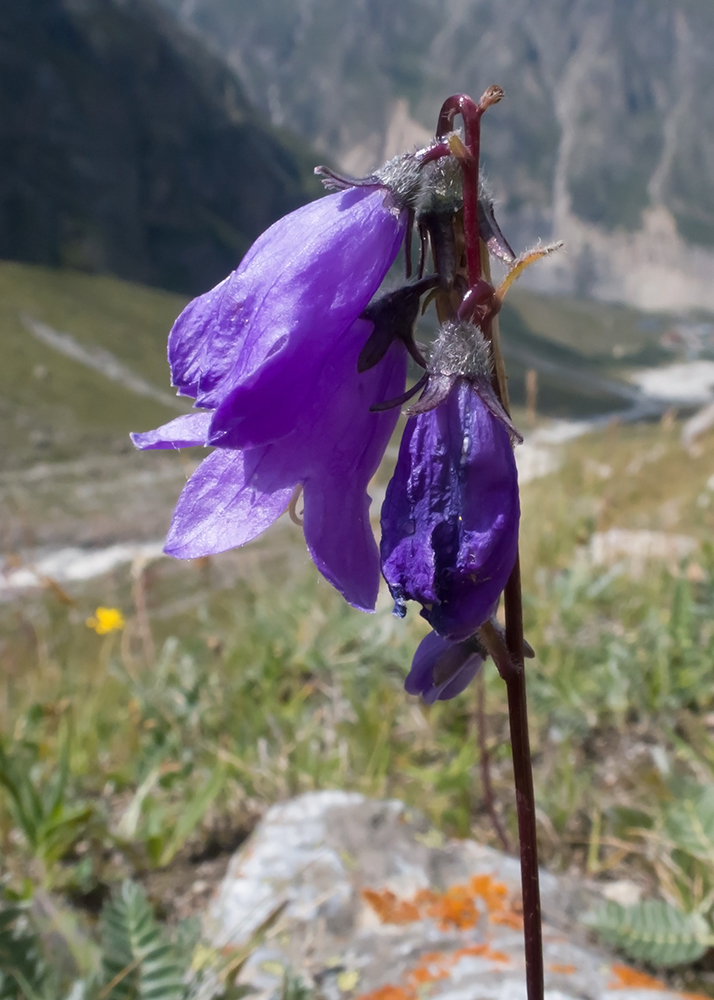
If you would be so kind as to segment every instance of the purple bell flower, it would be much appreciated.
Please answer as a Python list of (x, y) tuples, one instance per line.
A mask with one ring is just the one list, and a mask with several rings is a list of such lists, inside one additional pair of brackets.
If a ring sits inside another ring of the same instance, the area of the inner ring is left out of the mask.
[(516, 466), (510, 439), (512, 428), (490, 389), (485, 342), (477, 329), (469, 324), (446, 324), (438, 341), (430, 369), (430, 380), (422, 400), (411, 409), (419, 414), (408, 419), (393, 477), (388, 487), (382, 511), (382, 570), (395, 602), (395, 612), (404, 615), (406, 600), (419, 601), (422, 615), (440, 636), (456, 642), (472, 636), (491, 614), (515, 564), (520, 514)]
[(373, 178), (373, 184), (328, 195), (282, 218), (258, 238), (231, 276), (187, 306), (174, 324), (169, 339), (168, 351), (172, 380), (180, 393), (194, 398), (197, 406), (212, 410), (207, 443), (232, 448), (249, 448), (275, 441), (293, 432), (297, 415), (308, 405), (331, 351), (368, 305), (396, 257), (406, 231), (408, 214), (405, 200)]
[[(379, 584), (379, 557), (369, 518), (368, 483), (378, 466), (398, 418), (398, 410), (370, 412), (370, 406), (401, 392), (405, 385), (407, 352), (402, 342), (394, 341), (381, 363), (358, 375), (356, 361), (373, 328), (369, 320), (357, 319), (342, 335), (321, 366), (321, 391), (312, 395), (294, 419), (291, 431), (277, 441), (244, 450), (219, 447), (204, 460), (186, 484), (177, 504), (165, 547), (167, 554), (180, 558), (194, 558), (222, 552), (253, 540), (285, 511), (299, 483), (304, 491), (303, 527), (307, 546), (318, 569), (354, 607), (367, 611), (374, 610)], [(209, 444), (212, 412), (182, 415), (155, 431), (131, 435), (135, 445), (142, 449), (166, 449)]]
[(449, 700), (461, 693), (476, 676), (484, 661), (485, 652), (476, 640), (471, 639), (461, 643), (454, 643), (432, 631), (420, 643), (415, 653), (410, 671), (405, 681), (405, 690), (411, 695), (420, 695), (426, 704), (432, 704), (438, 700)]
[[(317, 569), (356, 607), (373, 611), (379, 586), (379, 558), (369, 519), (368, 482), (376, 470), (399, 416), (396, 410), (373, 412), (369, 409), (403, 393), (406, 377), (406, 345), (414, 351), (406, 330), (399, 326), (393, 338), (384, 336), (385, 309), (374, 303), (372, 313), (366, 311), (404, 240), (420, 182), (421, 160), (417, 154), (404, 154), (364, 180), (343, 179), (320, 167), (328, 185), (341, 189), (280, 219), (255, 242), (235, 272), (212, 290), (192, 301), (179, 316), (170, 334), (168, 352), (173, 384), (204, 411), (178, 418), (153, 432), (131, 435), (137, 448), (148, 449), (211, 445), (217, 448), (195, 471), (178, 501), (164, 550), (182, 559), (210, 555), (241, 545), (256, 537), (285, 511), (299, 485), (304, 491), (304, 535)], [(421, 285), (405, 293), (403, 311), (416, 314)], [(381, 348), (365, 361), (364, 348), (376, 334)]]

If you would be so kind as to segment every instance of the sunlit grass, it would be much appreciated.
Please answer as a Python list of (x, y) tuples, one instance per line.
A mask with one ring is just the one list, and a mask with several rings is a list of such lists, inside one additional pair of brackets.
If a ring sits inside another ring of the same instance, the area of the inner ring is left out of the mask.
[[(238, 554), (190, 565), (165, 560), (123, 571), (62, 596), (56, 591), (2, 608), (5, 668), (0, 693), (0, 724), (6, 749), (30, 760), (29, 777), (41, 784), (57, 768), (62, 741), (70, 734), (71, 764), (65, 798), (93, 806), (85, 829), (76, 829), (83, 850), (69, 849), (53, 878), (83, 891), (120, 875), (169, 863), (222, 831), (246, 831), (270, 802), (310, 789), (337, 786), (402, 799), (419, 808), (446, 832), (496, 842), (484, 804), (478, 766), (474, 691), (429, 709), (404, 694), (402, 685), (416, 644), (427, 628), (412, 611), (405, 623), (393, 618), (385, 595), (374, 617), (361, 615), (347, 606), (309, 564), (298, 529), (289, 526)], [(561, 869), (578, 866), (595, 874), (629, 872), (628, 859), (607, 846), (609, 837), (626, 835), (623, 809), (648, 809), (654, 796), (667, 797), (666, 769), (709, 780), (714, 761), (708, 729), (714, 678), (714, 600), (707, 479), (714, 464), (714, 444), (706, 443), (697, 457), (682, 451), (673, 427), (614, 428), (569, 445), (561, 471), (524, 488), (523, 553), (527, 633), (538, 654), (528, 668), (543, 859)], [(654, 563), (640, 579), (631, 579), (625, 567), (593, 567), (586, 554), (591, 535), (613, 526), (688, 532), (706, 541), (686, 566), (670, 568)], [(486, 673), (486, 726), (499, 809), (514, 832), (505, 696), (500, 680), (491, 666)], [(1, 830), (7, 847), (14, 842), (12, 878), (33, 873), (33, 854), (4, 801)], [(86, 626), (100, 602), (125, 616), (125, 629), (100, 636)]]

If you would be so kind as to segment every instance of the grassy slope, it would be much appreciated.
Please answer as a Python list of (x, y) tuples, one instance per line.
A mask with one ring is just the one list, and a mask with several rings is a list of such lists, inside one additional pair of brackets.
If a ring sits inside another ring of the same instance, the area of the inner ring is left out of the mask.
[[(157, 893), (175, 916), (195, 877), (190, 852), (231, 846), (270, 801), (312, 787), (354, 787), (376, 795), (398, 795), (426, 811), (444, 830), (494, 841), (478, 779), (473, 692), (427, 711), (403, 694), (402, 681), (424, 624), (413, 611), (403, 623), (392, 618), (386, 596), (373, 618), (351, 611), (309, 563), (298, 528), (288, 524), (253, 546), (195, 565), (162, 560), (132, 578), (129, 567), (64, 594), (54, 589), (0, 607), (0, 733), (44, 775), (55, 767), (65, 716), (71, 716), (74, 736), (69, 802), (88, 797), (95, 810), (92, 828), (83, 831), (85, 855), (58, 867), (52, 878), (82, 900), (107, 882), (156, 862), (156, 851), (167, 850), (179, 819), (195, 808), (196, 828)], [(524, 487), (522, 543), (528, 634), (539, 657), (528, 667), (543, 857), (551, 866), (640, 879), (651, 892), (656, 884), (636, 852), (622, 856), (607, 846), (607, 837), (627, 838), (630, 810), (652, 810), (672, 793), (648, 747), (659, 747), (677, 776), (714, 777), (710, 732), (714, 653), (714, 561), (708, 541), (714, 528), (714, 493), (706, 486), (714, 468), (714, 435), (705, 438), (695, 455), (681, 450), (677, 426), (617, 426), (568, 444), (561, 471)], [(165, 386), (164, 335), (181, 302), (170, 296), (108, 280), (2, 264), (2, 338), (14, 375), (3, 390), (11, 417), (42, 404), (76, 450), (121, 440), (128, 427), (149, 426), (171, 415), (46, 351), (26, 334), (15, 317), (22, 309), (87, 343), (99, 343), (158, 386)], [(657, 565), (640, 581), (587, 566), (578, 554), (594, 533), (612, 527), (663, 530), (696, 535), (703, 544), (692, 573), (676, 578)], [(546, 330), (569, 349), (568, 330), (588, 335), (586, 353), (597, 354), (613, 312), (522, 296), (513, 305), (528, 309), (531, 334)], [(512, 831), (514, 826), (504, 693), (494, 670), (487, 671), (487, 723), (497, 797)], [(127, 844), (109, 855), (104, 846), (135, 792), (152, 774), (157, 776)], [(121, 608), (128, 619), (123, 634), (99, 638), (84, 625), (98, 603)], [(200, 791), (223, 768), (226, 792), (212, 805), (200, 809)], [(0, 803), (0, 842), (11, 843), (13, 820)], [(11, 878), (27, 871), (27, 855), (15, 851)], [(38, 363), (52, 370), (48, 380), (26, 380)], [(11, 459), (27, 462), (36, 452), (26, 443)], [(138, 456), (146, 469), (158, 467), (159, 455)], [(102, 431), (94, 429), (95, 410), (103, 410)], [(603, 340), (602, 360), (612, 355), (612, 341)]]
[[(91, 453), (127, 449), (127, 431), (154, 426), (175, 414), (173, 410), (135, 394), (41, 344), (27, 332), (20, 319), (23, 312), (82, 343), (108, 349), (131, 370), (159, 388), (169, 389), (165, 352), (166, 334), (185, 301), (182, 297), (106, 277), (0, 261), (0, 346), (3, 362), (0, 372), (0, 435), (6, 444), (0, 456), (0, 469), (23, 467), (38, 461), (76, 458)], [(628, 309), (584, 302), (554, 300), (517, 290), (503, 313), (504, 340), (566, 365), (586, 366), (603, 375), (618, 367), (612, 348), (623, 343), (642, 360), (657, 360), (656, 339), (667, 319), (652, 320)], [(596, 412), (614, 408), (619, 402), (601, 394), (572, 393), (563, 379), (542, 378), (539, 404), (541, 412), (560, 415)], [(522, 400), (523, 364), (511, 366), (512, 395), (516, 404)]]
[(97, 345), (110, 351), (131, 370), (159, 388), (168, 388), (165, 348), (167, 332), (186, 300), (182, 297), (110, 278), (0, 261), (0, 348), (3, 360), (0, 370), (0, 436), (5, 443), (0, 459), (0, 469), (24, 466), (40, 461), (77, 458), (93, 452), (119, 451), (128, 447), (127, 432), (152, 427), (171, 418), (176, 412), (150, 399), (135, 394), (94, 371), (38, 342), (23, 326), (20, 315), (25, 314), (71, 336), (82, 345)]

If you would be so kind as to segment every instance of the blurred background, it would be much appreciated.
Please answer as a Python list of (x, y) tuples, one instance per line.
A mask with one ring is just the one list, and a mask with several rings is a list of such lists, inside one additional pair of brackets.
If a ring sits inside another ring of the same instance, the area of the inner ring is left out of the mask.
[[(527, 272), (500, 316), (517, 421), (527, 434), (518, 456), (523, 493), (523, 559), (528, 637), (538, 653), (529, 670), (543, 858), (554, 869), (600, 879), (616, 904), (657, 897), (681, 914), (710, 913), (714, 874), (714, 550), (714, 183), (714, 8), (701, 0), (512, 0), (507, 5), (475, 0), (262, 0), (3, 0), (0, 9), (0, 832), (4, 889), (22, 899), (50, 890), (88, 933), (112, 886), (128, 874), (140, 880), (168, 925), (199, 912), (230, 856), (271, 802), (309, 788), (342, 787), (405, 798), (447, 832), (498, 844), (480, 785), (476, 731), (485, 730), (500, 814), (515, 831), (505, 697), (493, 670), (485, 677), (486, 711), (478, 722), (473, 691), (428, 711), (400, 688), (424, 626), (412, 612), (406, 623), (393, 621), (386, 595), (370, 619), (346, 608), (310, 564), (299, 529), (287, 522), (243, 551), (184, 565), (160, 556), (177, 493), (199, 460), (193, 453), (133, 453), (127, 432), (149, 429), (188, 409), (169, 387), (165, 336), (184, 304), (232, 271), (257, 235), (275, 219), (321, 194), (312, 169), (319, 162), (358, 175), (430, 139), (443, 98), (500, 84), (508, 97), (484, 118), (482, 155), (502, 227), (517, 253), (540, 240), (563, 239), (565, 250)], [(672, 873), (673, 821), (683, 803), (706, 818), (707, 851), (679, 850)], [(708, 945), (690, 941), (673, 979), (710, 991)], [(396, 438), (373, 485), (375, 516), (396, 455)]]

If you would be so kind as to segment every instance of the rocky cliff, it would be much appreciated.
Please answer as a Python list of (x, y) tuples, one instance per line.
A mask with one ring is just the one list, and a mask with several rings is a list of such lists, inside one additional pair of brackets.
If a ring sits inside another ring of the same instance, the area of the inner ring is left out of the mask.
[(704, 0), (548, 0), (535, 5), (525, 0), (395, 0), (387, 5), (378, 0), (262, 0), (163, 0), (216, 48), (238, 73), (252, 99), (268, 109), (274, 123), (290, 125), (352, 171), (365, 170), (387, 156), (428, 136), (444, 96), (463, 89), (477, 97), (488, 84), (498, 82), (509, 98), (486, 117), (484, 146), (487, 170), (501, 202), (501, 213), (519, 245), (554, 235), (566, 240), (569, 251), (532, 278), (546, 288), (626, 301), (644, 308), (714, 307), (714, 110), (710, 98), (714, 81), (714, 8)]
[(170, 16), (146, 0), (4, 0), (0, 6), (0, 257), (111, 272), (123, 277), (186, 292), (204, 291), (233, 268), (256, 235), (281, 215), (310, 199), (318, 189), (310, 175), (313, 162), (296, 142), (280, 135), (254, 112), (233, 72), (176, 24)]

